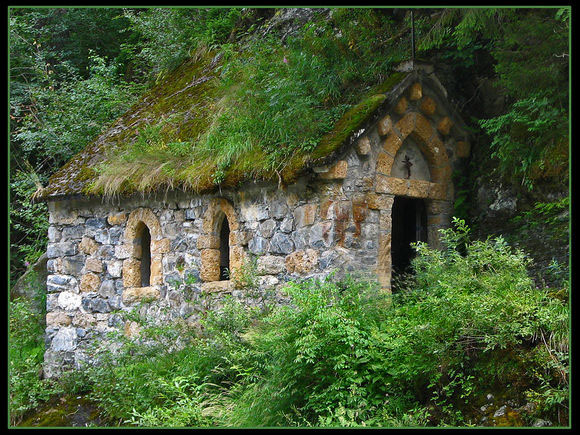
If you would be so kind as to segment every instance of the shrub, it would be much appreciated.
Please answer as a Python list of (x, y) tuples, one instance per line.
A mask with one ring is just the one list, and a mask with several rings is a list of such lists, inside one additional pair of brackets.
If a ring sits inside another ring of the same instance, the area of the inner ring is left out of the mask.
[(15, 425), (23, 416), (27, 412), (33, 409), (59, 392), (58, 386), (49, 380), (41, 379), (44, 350), (43, 328), (41, 318), (44, 314), (35, 312), (30, 302), (23, 299), (18, 299), (10, 303), (9, 318), (9, 372), (10, 422)]

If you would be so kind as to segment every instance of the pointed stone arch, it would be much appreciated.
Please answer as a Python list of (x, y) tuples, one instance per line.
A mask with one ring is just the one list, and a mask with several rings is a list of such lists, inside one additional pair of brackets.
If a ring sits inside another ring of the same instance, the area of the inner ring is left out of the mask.
[[(240, 241), (239, 225), (233, 205), (227, 200), (223, 198), (213, 198), (210, 201), (207, 209), (203, 216), (201, 236), (198, 239), (197, 246), (200, 251), (201, 257), (201, 265), (200, 276), (202, 281), (206, 282), (213, 282), (220, 281), (221, 274), (220, 267), (223, 262), (223, 253), (219, 248), (225, 246), (229, 247), (229, 256), (228, 260), (230, 272), (230, 280), (235, 279), (236, 275), (243, 263), (243, 257), (244, 253)], [(224, 222), (227, 222), (229, 231), (227, 236), (229, 240), (225, 241), (220, 239)], [(229, 280), (223, 280), (225, 285)]]
[[(387, 193), (412, 197), (446, 200), (452, 192), (450, 183), (452, 171), (445, 147), (436, 130), (422, 114), (415, 112), (409, 112), (402, 117), (393, 127), (384, 141), (377, 158), (375, 187), (377, 193)], [(427, 160), (429, 166), (431, 181), (395, 178), (391, 176), (394, 161), (399, 150), (407, 137), (412, 137)]]
[[(162, 237), (160, 222), (151, 209), (145, 208), (139, 208), (134, 210), (129, 214), (124, 234), (124, 244), (121, 250), (126, 256), (123, 262), (122, 274), (124, 290), (123, 299), (126, 304), (145, 298), (159, 298), (159, 287), (163, 282), (162, 263), (163, 255), (169, 251), (169, 240)], [(142, 277), (143, 273), (150, 273), (149, 277)], [(148, 263), (146, 267), (142, 264), (143, 259)], [(144, 249), (149, 249), (146, 254), (144, 259)], [(143, 287), (143, 283), (149, 284)], [(147, 239), (145, 243), (143, 237)]]

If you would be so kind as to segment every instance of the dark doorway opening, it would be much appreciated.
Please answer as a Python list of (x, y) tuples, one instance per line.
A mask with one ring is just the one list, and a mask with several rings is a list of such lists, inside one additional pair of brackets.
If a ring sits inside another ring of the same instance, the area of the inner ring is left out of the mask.
[(141, 283), (141, 287), (146, 287), (150, 286), (151, 255), (151, 237), (150, 232), (148, 228), (144, 223), (140, 232), (141, 261), (140, 267)]
[(391, 243), (392, 273), (394, 278), (396, 274), (409, 273), (410, 271), (411, 261), (415, 255), (415, 251), (410, 244), (419, 241), (427, 242), (427, 218), (424, 200), (404, 197), (395, 197), (392, 210), (392, 234)]
[(224, 216), (221, 226), (220, 235), (220, 280), (228, 280), (229, 278), (229, 239), (230, 231), (228, 221), (226, 217)]

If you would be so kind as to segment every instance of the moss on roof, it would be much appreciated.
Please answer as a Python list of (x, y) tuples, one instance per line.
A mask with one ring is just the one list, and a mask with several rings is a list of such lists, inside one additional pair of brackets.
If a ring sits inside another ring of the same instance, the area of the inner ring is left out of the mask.
[[(220, 56), (206, 50), (199, 53), (162, 79), (106, 131), (75, 156), (50, 178), (48, 186), (40, 191), (36, 198), (45, 198), (75, 195), (100, 195), (127, 194), (164, 189), (182, 189), (200, 193), (210, 191), (219, 186), (234, 187), (247, 180), (266, 180), (292, 182), (307, 167), (330, 157), (372, 114), (386, 98), (387, 93), (405, 77), (406, 73), (397, 73), (365, 95), (358, 104), (350, 108), (319, 141), (311, 150), (296, 150), (278, 170), (259, 168), (266, 156), (259, 146), (243, 147), (223, 168), (211, 152), (196, 149), (197, 140), (209, 129), (219, 107), (224, 104), (224, 96), (219, 94), (219, 80)], [(152, 146), (156, 152), (127, 159), (127, 149), (142, 149)], [(163, 163), (172, 160), (171, 166)]]

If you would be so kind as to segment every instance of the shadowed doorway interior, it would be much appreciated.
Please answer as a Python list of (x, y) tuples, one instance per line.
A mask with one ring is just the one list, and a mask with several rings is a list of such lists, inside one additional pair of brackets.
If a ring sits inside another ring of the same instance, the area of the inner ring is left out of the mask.
[(415, 250), (411, 247), (411, 243), (419, 241), (427, 242), (427, 220), (425, 204), (423, 199), (419, 199), (403, 197), (395, 197), (392, 210), (392, 235), (391, 244), (392, 270), (393, 276), (403, 273), (410, 272), (411, 261), (415, 254)]
[(224, 215), (221, 226), (220, 235), (220, 280), (229, 280), (229, 268), (230, 266), (229, 261), (229, 240), (230, 230), (228, 220)]

